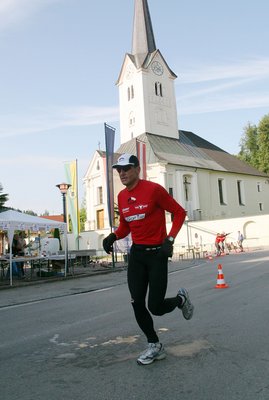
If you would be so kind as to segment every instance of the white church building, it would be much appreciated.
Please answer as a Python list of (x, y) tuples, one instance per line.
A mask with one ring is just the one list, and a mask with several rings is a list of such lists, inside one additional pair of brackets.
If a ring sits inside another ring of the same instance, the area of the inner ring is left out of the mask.
[[(252, 216), (260, 217), (269, 213), (269, 176), (248, 165), (211, 143), (191, 132), (179, 130), (174, 83), (177, 76), (172, 70), (156, 45), (147, 0), (135, 0), (133, 28), (132, 49), (124, 58), (117, 82), (119, 93), (120, 117), (120, 146), (115, 153), (115, 159), (124, 152), (136, 154), (136, 140), (146, 143), (146, 167), (147, 179), (161, 184), (187, 211), (188, 221), (211, 221)], [(96, 243), (100, 246), (102, 238), (108, 233), (109, 225), (106, 185), (106, 153), (98, 149), (90, 162), (84, 178), (87, 218), (84, 230), (92, 233), (92, 237), (99, 238)], [(114, 181), (115, 208), (117, 201), (117, 195), (122, 186), (115, 170)], [(168, 214), (167, 223), (171, 222)]]

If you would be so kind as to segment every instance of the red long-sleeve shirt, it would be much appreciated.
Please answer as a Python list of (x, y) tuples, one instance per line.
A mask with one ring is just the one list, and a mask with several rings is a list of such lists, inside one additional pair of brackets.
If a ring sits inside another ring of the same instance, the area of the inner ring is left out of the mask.
[(118, 239), (125, 238), (131, 231), (133, 243), (137, 244), (152, 245), (158, 245), (162, 243), (167, 235), (166, 229), (165, 210), (173, 214), (173, 220), (171, 229), (168, 235), (175, 238), (182, 226), (185, 219), (186, 213), (184, 209), (174, 200), (162, 186), (156, 183), (144, 180), (139, 180), (137, 185), (130, 191), (126, 188), (121, 191), (118, 196), (118, 202), (120, 217), (120, 224), (115, 233)]

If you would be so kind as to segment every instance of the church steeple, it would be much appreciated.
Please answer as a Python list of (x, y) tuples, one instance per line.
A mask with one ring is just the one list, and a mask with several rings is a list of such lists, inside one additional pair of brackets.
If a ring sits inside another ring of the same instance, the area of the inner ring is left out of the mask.
[(156, 51), (156, 47), (152, 25), (149, 9), (148, 5), (147, 0), (135, 0), (134, 20), (133, 27), (132, 50), (131, 54), (142, 63), (147, 55)]
[(121, 143), (124, 143), (144, 133), (150, 133), (166, 137), (174, 138), (178, 138), (178, 132), (176, 102), (174, 86), (175, 75), (168, 65), (161, 53), (156, 47), (151, 19), (147, 0), (134, 0), (134, 12), (133, 27), (132, 48), (131, 53), (126, 54), (117, 83), (119, 88), (120, 110), (120, 121)]

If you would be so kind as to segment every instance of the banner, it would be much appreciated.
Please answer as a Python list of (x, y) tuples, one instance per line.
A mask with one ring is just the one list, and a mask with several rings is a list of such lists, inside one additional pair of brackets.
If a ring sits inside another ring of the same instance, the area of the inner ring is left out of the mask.
[[(73, 160), (75, 161), (67, 162), (64, 164), (67, 183), (72, 184), (68, 191), (66, 195), (67, 203), (67, 216), (70, 214), (74, 236), (78, 245), (78, 239), (80, 231), (79, 205), (78, 204), (78, 188), (77, 165), (77, 160)], [(67, 218), (67, 223), (69, 224), (68, 216)], [(70, 230), (69, 227), (68, 225), (68, 230)]]
[(107, 192), (107, 202), (109, 221), (111, 230), (114, 224), (114, 199), (113, 176), (113, 169), (112, 169), (114, 149), (115, 129), (111, 127), (105, 123), (104, 125), (105, 129), (105, 134), (106, 156), (106, 170)]
[(140, 176), (141, 179), (145, 179), (147, 178), (146, 167), (146, 143), (138, 140), (137, 138), (136, 141), (136, 145), (137, 157), (139, 161), (141, 169)]

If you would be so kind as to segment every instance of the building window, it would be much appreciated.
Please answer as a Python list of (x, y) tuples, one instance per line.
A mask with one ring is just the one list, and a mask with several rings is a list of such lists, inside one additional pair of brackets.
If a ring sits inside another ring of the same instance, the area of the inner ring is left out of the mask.
[(191, 181), (190, 183), (191, 177), (187, 176), (185, 176), (183, 177), (184, 193), (185, 197), (185, 201), (187, 201), (191, 200)]
[(226, 205), (226, 195), (224, 183), (224, 179), (218, 179), (218, 184), (219, 196), (219, 200), (221, 205)]
[(237, 182), (237, 187), (238, 197), (239, 205), (245, 205), (244, 190), (243, 182), (239, 180)]
[(134, 114), (132, 111), (129, 115), (129, 125), (130, 127), (134, 125), (135, 123), (135, 119)]
[(262, 211), (263, 211), (263, 203), (259, 203), (259, 210)]
[(129, 101), (134, 98), (134, 88), (132, 84), (130, 88), (129, 86), (127, 90), (128, 101)]
[(260, 192), (261, 192), (262, 188), (261, 190), (261, 183), (259, 182), (257, 182), (257, 191)]
[[(173, 189), (174, 188), (170, 187), (169, 186), (168, 191), (171, 197), (172, 196), (173, 198)], [(174, 216), (171, 212), (170, 216), (171, 214), (171, 222), (173, 222)]]
[(99, 170), (100, 170), (100, 166), (99, 159), (97, 162), (96, 169)]
[(97, 223), (97, 229), (103, 229), (104, 227), (104, 211), (102, 208), (101, 210), (97, 210), (96, 216), (97, 218), (96, 217)]
[(97, 190), (97, 204), (103, 204), (103, 189), (102, 187), (98, 187)]
[(156, 96), (158, 96), (163, 97), (162, 84), (159, 82), (155, 82), (155, 92)]

